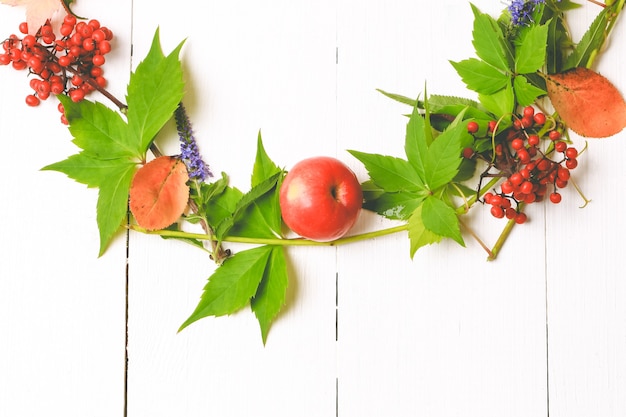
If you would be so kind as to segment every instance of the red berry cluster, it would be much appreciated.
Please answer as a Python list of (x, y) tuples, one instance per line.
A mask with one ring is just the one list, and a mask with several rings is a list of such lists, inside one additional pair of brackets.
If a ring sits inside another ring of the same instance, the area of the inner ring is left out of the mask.
[[(111, 50), (112, 31), (102, 25), (96, 20), (78, 21), (75, 16), (68, 14), (64, 18), (57, 37), (49, 20), (33, 35), (28, 34), (28, 28), (25, 22), (19, 24), (19, 31), (24, 35), (21, 39), (15, 34), (10, 35), (2, 44), (4, 52), (0, 54), (0, 65), (10, 65), (17, 70), (28, 69), (33, 76), (30, 81), (30, 86), (35, 92), (26, 96), (26, 103), (30, 106), (38, 106), (41, 100), (45, 100), (51, 95), (66, 94), (75, 102), (81, 101), (89, 93), (99, 88), (104, 88), (107, 84), (102, 66), (105, 62), (105, 57)], [(67, 123), (63, 115), (62, 122)]]
[[(500, 184), (500, 192), (491, 191), (484, 194), (484, 201), (491, 206), (491, 213), (494, 217), (511, 219), (520, 224), (527, 220), (527, 216), (521, 210), (522, 205), (542, 201), (548, 195), (549, 200), (555, 204), (561, 202), (561, 194), (557, 191), (567, 186), (570, 179), (570, 171), (578, 165), (578, 152), (576, 148), (569, 146), (555, 126), (545, 127), (547, 118), (544, 113), (538, 112), (531, 106), (527, 106), (520, 117), (516, 117), (511, 127), (498, 135), (494, 149), (486, 155), (477, 154), (472, 148), (464, 149), (463, 156), (467, 158), (482, 157), (491, 164), (484, 175), (495, 175), (486, 173), (494, 166), (499, 172), (497, 175), (507, 178)], [(474, 121), (469, 121), (467, 127), (469, 132), (473, 134), (479, 131), (479, 125)], [(496, 128), (495, 122), (490, 122), (487, 131), (493, 133)]]

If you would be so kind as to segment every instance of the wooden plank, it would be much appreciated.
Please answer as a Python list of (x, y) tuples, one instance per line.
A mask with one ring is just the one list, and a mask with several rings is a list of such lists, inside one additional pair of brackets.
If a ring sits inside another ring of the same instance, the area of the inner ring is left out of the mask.
[[(623, 265), (623, 237), (626, 233), (626, 223), (621, 216), (621, 209), (626, 201), (618, 185), (626, 174), (621, 156), (626, 152), (625, 132), (611, 138), (586, 140), (576, 135), (572, 136), (574, 143), (580, 151), (587, 145), (587, 149), (579, 158), (579, 164), (572, 176), (590, 202), (585, 208), (578, 208), (585, 203), (571, 186), (563, 192), (563, 200), (558, 207), (549, 207), (546, 213), (547, 236), (548, 306), (549, 339), (550, 415), (571, 417), (597, 415), (613, 417), (626, 415), (626, 306), (623, 301), (626, 297), (626, 282)], [(626, 26), (622, 16), (618, 22), (609, 44), (595, 68), (617, 86), (623, 93), (626, 89), (626, 80), (622, 58), (626, 52)], [(574, 36), (579, 37), (599, 11), (598, 7), (590, 5), (575, 12)]]
[[(230, 317), (204, 318), (177, 335), (177, 329), (195, 307), (208, 277), (215, 268), (207, 255), (180, 243), (132, 234), (131, 238), (130, 272), (129, 415), (242, 416), (270, 414), (274, 416), (325, 416), (335, 414), (335, 248), (301, 248), (287, 251), (291, 261), (288, 306), (271, 330), (265, 348), (254, 315), (247, 309)], [(155, 6), (153, 1), (134, 1), (134, 63), (138, 63), (147, 50), (155, 28), (159, 25), (164, 52), (168, 53), (182, 39), (187, 38), (182, 52), (188, 92), (184, 99), (201, 151), (216, 175), (225, 170), (231, 177), (231, 183), (246, 192), (249, 188), (258, 132), (262, 131), (266, 151), (278, 165), (287, 167), (312, 154), (335, 154), (335, 12), (331, 1), (307, 4), (282, 2), (206, 2), (200, 14), (188, 7)], [(168, 153), (179, 153), (176, 132), (168, 131), (158, 139)], [(247, 247), (228, 245), (237, 252)]]
[[(542, 270), (544, 255), (541, 245), (544, 224), (542, 212), (530, 209), (530, 224), (515, 229), (497, 261), (486, 263), (486, 252), (466, 233), (467, 248), (448, 242), (423, 248), (410, 261), (408, 237), (404, 233), (340, 248), (338, 254), (338, 381), (339, 415), (518, 416), (545, 415), (547, 408), (545, 317), (545, 275)], [(426, 82), (429, 93), (470, 97), (447, 59), (461, 60), (472, 56), (470, 7), (460, 2), (404, 2), (388, 3), (343, 1), (338, 16), (338, 135), (340, 147), (403, 157), (407, 106), (397, 104), (377, 93), (376, 88), (413, 97), (422, 96)], [(475, 207), (467, 221), (489, 245), (493, 244), (504, 223), (492, 218), (484, 207)], [(357, 231), (375, 230), (393, 225), (365, 212)], [(520, 254), (531, 256), (534, 273), (529, 273)], [(485, 1), (476, 3), (485, 13), (498, 6)], [(354, 164), (360, 175), (366, 178), (361, 166)]]
[[(95, 217), (96, 192), (72, 181), (58, 173), (39, 171), (43, 166), (64, 159), (76, 151), (66, 127), (60, 123), (56, 99), (50, 99), (37, 108), (28, 108), (23, 99), (30, 91), (26, 71), (18, 72), (9, 67), (2, 67), (0, 112), (1, 138), (5, 164), (4, 174), (0, 178), (0, 189), (3, 195), (0, 207), (0, 248), (0, 329), (2, 336), (0, 347), (0, 415), (15, 416), (52, 415), (75, 416), (122, 416), (124, 409), (125, 299), (126, 244), (124, 236), (119, 237), (103, 257), (98, 258), (99, 240)], [(128, 76), (130, 43), (124, 42), (130, 32), (129, 10), (121, 0), (103, 4), (78, 5), (75, 12), (95, 17), (121, 35), (106, 70), (112, 86), (118, 82), (124, 88)], [(17, 26), (24, 18), (24, 9), (2, 5), (0, 20), (3, 37), (17, 32)]]

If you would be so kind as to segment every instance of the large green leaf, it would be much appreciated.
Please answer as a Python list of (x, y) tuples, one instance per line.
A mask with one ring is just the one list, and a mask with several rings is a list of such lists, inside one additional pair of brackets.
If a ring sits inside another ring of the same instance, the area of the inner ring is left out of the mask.
[(287, 265), (283, 246), (272, 246), (269, 258), (261, 281), (254, 296), (251, 300), (251, 307), (255, 314), (260, 325), (263, 343), (266, 343), (267, 337), (271, 324), (285, 304), (288, 282)]
[(515, 56), (515, 65), (516, 73), (521, 74), (533, 73), (539, 70), (545, 64), (548, 33), (549, 25), (532, 25), (525, 27), (517, 41)]
[(236, 253), (215, 270), (205, 287), (199, 303), (194, 311), (186, 321), (180, 327), (179, 332), (192, 323), (204, 317), (229, 315), (239, 310), (248, 304), (250, 300), (257, 292), (260, 283), (263, 278), (273, 250), (272, 246), (261, 246), (256, 248), (250, 249)]
[(356, 158), (363, 163), (372, 181), (385, 190), (389, 192), (402, 191), (414, 191), (423, 190), (424, 186), (423, 182), (414, 168), (409, 162), (400, 158), (375, 154), (366, 153), (354, 150), (348, 151)]
[(596, 17), (579, 42), (578, 42), (573, 51), (568, 57), (562, 69), (563, 71), (581, 66), (587, 67), (590, 59), (594, 55), (598, 52), (606, 40), (606, 35), (605, 31), (608, 23), (613, 17), (613, 7), (605, 7)]
[(422, 206), (422, 220), (425, 228), (440, 236), (451, 238), (461, 245), (465, 245), (460, 231), (459, 220), (454, 210), (443, 201), (433, 196), (426, 198)]
[(468, 135), (467, 128), (464, 124), (459, 124), (444, 131), (429, 147), (425, 167), (425, 181), (426, 185), (431, 191), (435, 191), (440, 187), (452, 181), (457, 174), (462, 160), (461, 154), (464, 144)]
[(474, 16), (473, 31), (473, 44), (477, 55), (484, 61), (489, 64), (506, 72), (510, 69), (510, 55), (505, 45), (505, 40), (502, 31), (495, 20), (489, 14), (481, 13), (477, 6), (471, 5)]
[(77, 103), (74, 102), (64, 95), (58, 95), (59, 99), (64, 106), (66, 118), (70, 124), (69, 129), (74, 138), (73, 142), (92, 157), (102, 159), (111, 159), (129, 157), (139, 160), (144, 152), (130, 136), (126, 123), (118, 113), (100, 103), (83, 100)]
[(104, 253), (110, 242), (125, 220), (127, 212), (127, 204), (130, 185), (134, 175), (136, 168), (135, 164), (119, 165), (118, 170), (111, 175), (108, 180), (100, 185), (97, 206), (97, 220), (100, 238), (100, 256)]
[(510, 77), (499, 69), (483, 61), (474, 58), (470, 58), (459, 62), (450, 61), (468, 88), (481, 94), (492, 94), (504, 88), (510, 81)]
[(172, 116), (183, 96), (184, 88), (182, 67), (178, 56), (184, 42), (181, 42), (167, 57), (163, 54), (159, 39), (159, 29), (155, 33), (151, 47), (148, 54), (131, 75), (127, 91), (127, 110), (128, 122), (132, 136), (137, 142), (137, 146), (145, 152), (149, 147), (155, 136)]
[(408, 221), (408, 233), (410, 241), (410, 255), (412, 260), (418, 248), (435, 243), (439, 243), (442, 239), (442, 237), (426, 228), (422, 219), (422, 211), (423, 207), (420, 205), (412, 213)]
[(406, 126), (405, 147), (405, 151), (408, 160), (416, 172), (420, 179), (424, 179), (426, 170), (425, 164), (426, 162), (428, 149), (427, 136), (425, 130), (427, 127), (423, 117), (415, 107)]

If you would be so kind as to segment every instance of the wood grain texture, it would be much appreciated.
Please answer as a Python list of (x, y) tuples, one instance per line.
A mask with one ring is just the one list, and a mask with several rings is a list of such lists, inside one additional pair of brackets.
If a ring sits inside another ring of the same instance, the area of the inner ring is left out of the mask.
[[(178, 334), (177, 329), (193, 310), (215, 265), (205, 253), (183, 243), (135, 233), (129, 235), (128, 270), (128, 382), (125, 386), (126, 241), (122, 235), (100, 260), (94, 208), (97, 194), (54, 173), (38, 172), (40, 167), (63, 158), (75, 151), (51, 101), (37, 110), (19, 106), (29, 87), (23, 75), (1, 67), (0, 142), (13, 174), (0, 179), (4, 197), (0, 206), (0, 332), (0, 415), (126, 416), (312, 416), (481, 416), (622, 417), (626, 412), (626, 280), (621, 261), (626, 224), (620, 214), (626, 200), (616, 183), (626, 176), (624, 133), (604, 140), (590, 140), (573, 177), (592, 202), (585, 208), (573, 187), (564, 191), (562, 204), (530, 206), (528, 224), (515, 228), (496, 262), (487, 262), (484, 250), (465, 232), (466, 249), (449, 241), (420, 249), (411, 261), (407, 236), (401, 233), (335, 248), (290, 248), (288, 304), (270, 331), (265, 348), (255, 317), (249, 308), (227, 317), (201, 319)], [(367, 173), (347, 149), (403, 156), (407, 108), (379, 94), (377, 88), (414, 97), (427, 92), (471, 97), (448, 61), (472, 57), (470, 4), (461, 0), (433, 2), (399, 1), (219, 1), (166, 3), (147, 0), (100, 2), (80, 0), (76, 12), (98, 18), (115, 31), (116, 52), (106, 61), (110, 89), (123, 98), (128, 76), (146, 54), (157, 26), (166, 55), (181, 42), (186, 85), (185, 104), (203, 155), (216, 175), (227, 171), (234, 186), (248, 191), (259, 130), (269, 157), (286, 169), (308, 156), (329, 155), (343, 159), (363, 181)], [(624, 21), (619, 23), (608, 49), (595, 68), (626, 92), (623, 57), (626, 53)], [(476, 207), (467, 220), (489, 246), (494, 243), (504, 223)], [(570, 20), (574, 37), (580, 37), (599, 9), (587, 3)], [(178, 139), (172, 122), (156, 138), (165, 154), (178, 154)], [(364, 232), (394, 225), (364, 212), (353, 231)], [(3, 6), (0, 22), (3, 34), (18, 26), (21, 13)], [(473, 3), (484, 12), (497, 14), (504, 5), (500, 2), (478, 0)], [(580, 150), (585, 139), (572, 137)], [(228, 245), (235, 252), (247, 246)]]

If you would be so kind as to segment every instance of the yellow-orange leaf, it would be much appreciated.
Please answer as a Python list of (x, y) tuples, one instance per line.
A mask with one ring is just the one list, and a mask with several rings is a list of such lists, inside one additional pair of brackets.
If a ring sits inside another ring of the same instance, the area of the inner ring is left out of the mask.
[(188, 175), (186, 166), (180, 159), (168, 156), (161, 156), (148, 163), (139, 169), (133, 179), (130, 190), (130, 209), (138, 224), (148, 230), (154, 230), (166, 228), (175, 222), (183, 213), (187, 205), (189, 196)]
[(609, 137), (621, 131), (626, 125), (626, 103), (618, 90), (608, 79), (593, 71), (585, 68), (580, 67), (560, 74), (554, 74), (547, 77), (547, 89), (549, 97), (555, 109), (570, 129), (582, 136), (598, 138)]
[(48, 19), (52, 18), (55, 13), (63, 9), (63, 2), (59, 0), (0, 0), (1, 3), (7, 4), (13, 6), (25, 6), (26, 10), (26, 19), (28, 26), (29, 33), (34, 35), (38, 30), (46, 21)]

